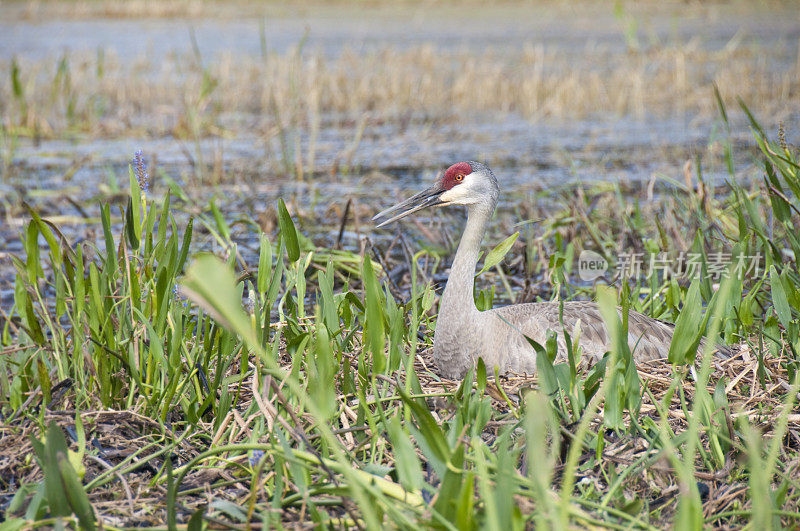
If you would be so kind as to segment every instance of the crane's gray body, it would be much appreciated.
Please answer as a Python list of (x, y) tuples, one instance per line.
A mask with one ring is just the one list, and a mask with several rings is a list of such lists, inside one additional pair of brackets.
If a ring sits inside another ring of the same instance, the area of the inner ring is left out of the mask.
[[(567, 356), (563, 330), (572, 334), (575, 329), (580, 330), (579, 347), (585, 360), (600, 359), (609, 349), (610, 337), (596, 304), (589, 302), (549, 302), (512, 305), (481, 312), (476, 307), (473, 296), (474, 276), (481, 243), (487, 224), (495, 209), (499, 190), (496, 179), (490, 169), (481, 163), (469, 161), (472, 173), (459, 181), (460, 186), (451, 186), (442, 192), (442, 182), (376, 217), (402, 209), (407, 209), (384, 223), (388, 223), (426, 206), (459, 204), (467, 206), (468, 212), (466, 226), (453, 261), (449, 277), (441, 299), (434, 338), (433, 357), (440, 373), (447, 377), (461, 377), (481, 357), (489, 370), (498, 367), (501, 372), (536, 373), (536, 352), (524, 337), (527, 336), (543, 345), (550, 330), (557, 332), (560, 356)], [(673, 332), (670, 324), (630, 311), (628, 317), (628, 340), (635, 362), (667, 357)]]

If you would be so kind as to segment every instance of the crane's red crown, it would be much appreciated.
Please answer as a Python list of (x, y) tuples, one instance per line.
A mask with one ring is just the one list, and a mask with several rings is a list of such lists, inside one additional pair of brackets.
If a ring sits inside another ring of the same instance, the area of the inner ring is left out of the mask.
[(449, 167), (442, 178), (442, 186), (446, 191), (461, 183), (464, 177), (472, 173), (473, 171), (469, 163), (465, 162), (460, 162)]

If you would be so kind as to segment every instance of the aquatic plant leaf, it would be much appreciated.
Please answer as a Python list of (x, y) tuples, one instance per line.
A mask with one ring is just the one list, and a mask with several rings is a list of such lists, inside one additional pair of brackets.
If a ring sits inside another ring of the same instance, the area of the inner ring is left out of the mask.
[(472, 529), (477, 528), (476, 516), (474, 511), (475, 497), (475, 473), (469, 470), (465, 475), (461, 488), (456, 509), (456, 525), (457, 529)]
[(30, 440), (44, 474), (44, 491), (52, 516), (68, 516), (76, 514), (82, 529), (95, 530), (94, 513), (85, 491), (76, 473), (69, 460), (69, 453), (66, 440), (60, 427), (53, 421), (48, 426), (44, 443), (32, 435)]
[(132, 165), (129, 165), (130, 193), (130, 198), (129, 209), (131, 225), (129, 228), (133, 231), (137, 245), (133, 248), (138, 248), (138, 243), (141, 239), (142, 231), (142, 226), (141, 222), (142, 218), (142, 191)]
[(783, 283), (774, 265), (771, 265), (769, 274), (770, 278), (771, 295), (774, 308), (780, 322), (784, 328), (789, 329), (791, 321), (791, 310)]
[(31, 298), (29, 293), (24, 288), (21, 290), (23, 303), (22, 307), (24, 310), (24, 319), (27, 326), (25, 329), (29, 336), (36, 344), (41, 345), (45, 344), (45, 337), (38, 317), (35, 312)]
[(476, 387), (479, 394), (483, 395), (485, 392), (487, 384), (487, 375), (486, 366), (484, 361), (482, 357), (479, 356), (476, 369)]
[(278, 200), (278, 219), (281, 236), (285, 244), (287, 255), (290, 261), (294, 262), (298, 260), (300, 256), (298, 237), (295, 226), (291, 217), (282, 198)]
[(62, 251), (60, 243), (56, 238), (51, 228), (40, 216), (36, 210), (31, 207), (27, 202), (22, 202), (23, 205), (38, 227), (39, 233), (44, 237), (48, 244), (53, 261), (53, 269), (60, 269), (62, 262)]
[(694, 362), (703, 332), (703, 327), (697, 324), (702, 322), (699, 283), (694, 280), (688, 291), (681, 311), (676, 321), (667, 361), (674, 364), (685, 364)]
[(41, 356), (37, 356), (36, 364), (38, 376), (38, 378), (45, 404), (50, 404), (52, 384), (45, 364)]
[(137, 223), (133, 213), (133, 200), (129, 198), (127, 207), (125, 211), (125, 234), (127, 238), (129, 247), (134, 250), (138, 250), (140, 242), (137, 233), (136, 227)]
[(423, 478), (421, 464), (408, 434), (404, 429), (397, 415), (387, 419), (386, 426), (392, 445), (395, 457), (395, 467), (401, 485), (408, 490), (415, 491), (421, 488), (423, 484)]
[(229, 226), (221, 212), (217, 206), (214, 199), (212, 199), (209, 204), (210, 209), (214, 218), (215, 224), (220, 235), (223, 239), (227, 242), (231, 241), (230, 230)]
[[(623, 319), (620, 319), (620, 310), (617, 305), (617, 292), (611, 288), (603, 287), (598, 289), (597, 296), (598, 306), (602, 317), (610, 336), (609, 350), (611, 363), (607, 365), (606, 379), (608, 380), (604, 406), (604, 413), (603, 420), (605, 425), (614, 429), (619, 429), (623, 427), (623, 414), (626, 404), (633, 410), (637, 403), (631, 399), (631, 394), (639, 394), (639, 380), (634, 366), (632, 370), (633, 363), (627, 336), (627, 308), (623, 306), (621, 310)], [(630, 296), (625, 291), (627, 284), (623, 284), (623, 302)]]
[(69, 460), (68, 454), (59, 452), (57, 455), (57, 463), (64, 494), (72, 510), (76, 515), (80, 524), (80, 528), (92, 531), (95, 529), (95, 519), (92, 507), (87, 495), (76, 473)]
[(427, 408), (408, 395), (403, 389), (398, 387), (397, 391), (403, 401), (411, 410), (412, 414), (420, 429), (408, 425), (424, 452), (430, 460), (435, 471), (440, 478), (444, 476), (446, 465), (451, 459), (452, 454), (446, 438), (441, 428)]
[(182, 273), (188, 255), (192, 237), (194, 218), (190, 217), (187, 223), (180, 252), (177, 260), (175, 264), (175, 268), (173, 272), (173, 276)]
[(501, 262), (513, 245), (519, 236), (519, 232), (518, 231), (508, 237), (489, 252), (486, 257), (480, 273), (485, 272)]
[(268, 237), (266, 234), (262, 233), (260, 239), (259, 261), (257, 279), (257, 288), (259, 293), (264, 294), (268, 289), (272, 271), (272, 247)]
[(206, 507), (202, 506), (193, 512), (187, 524), (187, 531), (203, 531), (203, 516), (205, 512), (205, 508)]
[(36, 284), (38, 279), (42, 277), (44, 273), (41, 267), (40, 260), (40, 255), (38, 241), (39, 232), (38, 225), (33, 221), (27, 224), (25, 243), (26, 261), (28, 280), (31, 284)]
[(552, 361), (543, 346), (528, 336), (524, 336), (527, 342), (535, 349), (536, 355), (536, 362), (538, 381), (540, 387), (543, 393), (550, 396), (556, 393), (558, 389), (558, 379)]
[(16, 531), (29, 528), (29, 523), (26, 519), (20, 518), (9, 518), (3, 522), (0, 526), (0, 531)]
[(383, 373), (386, 367), (386, 356), (384, 351), (385, 339), (384, 318), (380, 293), (371, 258), (365, 256), (363, 260), (362, 272), (365, 294), (365, 299), (364, 346), (368, 346), (373, 358), (373, 370), (377, 373)]
[(335, 358), (331, 347), (331, 343), (327, 328), (322, 323), (319, 314), (316, 320), (318, 324), (316, 328), (313, 363), (311, 370), (309, 386), (311, 396), (315, 400), (320, 411), (326, 418), (330, 418), (336, 411), (336, 389), (333, 383), (336, 373), (334, 362)]
[(241, 288), (237, 286), (236, 279), (233, 271), (216, 256), (209, 254), (201, 254), (195, 260), (181, 281), (181, 288), (184, 294), (203, 308), (224, 326), (240, 335), (247, 341), (252, 344), (256, 343), (255, 333), (250, 323), (249, 317), (241, 306)]
[(450, 465), (443, 469), (443, 474), (437, 470), (437, 474), (442, 478), (437, 500), (433, 507), (437, 511), (449, 521), (453, 521), (456, 517), (457, 503), (463, 480), (463, 474), (462, 469), (464, 462), (464, 456), (465, 450), (463, 444), (459, 444), (453, 452), (448, 461)]

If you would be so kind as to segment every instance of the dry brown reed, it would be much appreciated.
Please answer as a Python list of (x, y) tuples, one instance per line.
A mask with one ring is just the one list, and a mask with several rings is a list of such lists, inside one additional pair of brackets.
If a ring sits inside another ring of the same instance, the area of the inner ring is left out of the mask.
[[(365, 52), (346, 49), (334, 57), (312, 50), (272, 54), (263, 58), (225, 53), (201, 67), (193, 56), (168, 56), (156, 63), (144, 58), (124, 63), (110, 49), (103, 55), (76, 53), (64, 56), (70, 75), (57, 79), (58, 58), (17, 61), (25, 104), (14, 97), (10, 75), (0, 79), (0, 114), (4, 128), (24, 135), (57, 136), (71, 130), (107, 137), (137, 131), (160, 135), (222, 134), (256, 130), (267, 134), (274, 129), (357, 122), (368, 112), (372, 122), (434, 121), (485, 113), (516, 113), (530, 119), (579, 119), (601, 115), (630, 116), (640, 119), (650, 116), (716, 117), (717, 109), (711, 85), (716, 84), (727, 104), (734, 106), (738, 96), (778, 122), (800, 111), (800, 55), (796, 46), (770, 55), (752, 46), (736, 45), (712, 52), (691, 42), (681, 47), (662, 46), (639, 52), (621, 53), (598, 44), (571, 51), (530, 41), (512, 52), (440, 49), (430, 43), (405, 49), (392, 46)], [(10, 71), (9, 59), (0, 62), (1, 71)]]

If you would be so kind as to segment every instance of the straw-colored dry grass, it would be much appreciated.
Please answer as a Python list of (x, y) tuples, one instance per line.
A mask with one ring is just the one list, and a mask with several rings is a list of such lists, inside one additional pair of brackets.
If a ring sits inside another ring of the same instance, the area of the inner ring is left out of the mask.
[[(97, 454), (87, 460), (86, 482), (135, 453), (147, 462), (139, 468), (90, 493), (97, 514), (106, 525), (123, 526), (160, 525), (165, 519), (165, 483), (151, 484), (164, 457), (149, 458), (161, 448), (156, 443), (143, 453), (138, 452), (166, 429), (161, 424), (134, 411), (92, 410), (80, 411), (88, 437)], [(579, 470), (575, 481), (579, 489), (605, 490), (610, 468), (625, 470), (628, 478), (621, 491), (627, 500), (639, 499), (659, 514), (661, 522), (673, 519), (680, 492), (679, 478), (663, 451), (653, 450), (644, 438), (607, 431), (601, 459), (594, 461), (595, 449), (585, 448), (580, 463), (595, 463)], [(789, 379), (782, 360), (766, 356), (764, 362), (771, 383), (765, 387), (759, 383), (757, 355), (748, 347), (743, 347), (728, 359), (715, 359), (708, 387), (711, 394), (717, 382), (723, 379), (729, 407), (725, 414), (731, 430), (739, 417), (745, 417), (768, 439), (782, 412), (782, 398)], [(251, 443), (251, 424), (262, 416), (275, 423), (275, 394), (270, 401), (260, 401), (255, 413), (243, 416), (252, 406), (253, 390), (261, 386), (251, 378), (231, 391), (243, 397), (215, 431), (213, 423), (199, 423), (191, 441), (185, 441), (172, 451), (176, 464), (187, 462), (207, 448), (202, 439), (213, 441), (210, 446)], [(241, 475), (238, 467), (247, 461), (247, 454), (237, 453), (211, 467), (200, 467), (186, 477), (181, 488), (195, 491), (181, 495), (180, 512), (188, 513), (209, 502), (226, 500), (245, 507), (253, 498), (249, 477)], [(751, 509), (747, 481), (741, 477), (736, 464), (748, 456), (732, 451), (721, 469), (711, 469), (697, 457), (695, 478), (709, 490), (703, 497), (703, 512), (706, 517)], [(686, 410), (678, 394), (670, 390), (675, 368), (661, 360), (639, 365), (639, 376), (650, 392), (644, 394), (640, 414), (662, 422), (661, 410), (677, 439), (687, 428)], [(0, 427), (0, 477), (9, 484), (30, 484), (41, 480), (42, 471), (31, 459), (30, 435), (39, 433), (39, 423), (27, 416)], [(536, 377), (510, 374), (488, 384), (487, 393), (491, 398), (493, 415), (481, 437), (492, 442), (504, 427), (515, 421), (508, 416), (509, 408), (499, 389), (516, 405), (524, 403), (524, 393), (537, 387)], [(448, 398), (462, 382), (438, 377), (428, 351), (417, 354), (415, 369), (435, 419), (448, 419), (455, 411)], [(353, 399), (340, 395), (336, 401), (343, 406), (342, 425), (348, 427), (337, 432), (338, 441), (349, 452), (358, 452), (360, 440), (375, 440), (368, 424), (358, 424)], [(69, 385), (52, 401), (44, 414), (45, 421), (55, 420), (63, 429), (74, 430), (74, 412)], [(783, 441), (789, 455), (800, 443), (800, 414), (789, 414), (790, 428)], [(285, 525), (301, 525), (305, 520), (302, 508), (286, 508), (279, 516)], [(800, 481), (797, 460), (781, 462), (780, 474)], [(783, 511), (797, 512), (796, 501), (800, 496), (795, 483), (789, 489)], [(696, 384), (687, 373), (681, 386), (686, 401), (691, 404)], [(712, 522), (724, 527), (742, 524), (733, 514)], [(292, 426), (299, 434), (313, 431), (313, 419), (306, 417), (302, 426)], [(385, 455), (381, 464), (395, 466), (388, 446), (385, 453), (373, 449), (373, 453)], [(573, 426), (566, 425), (561, 436), (570, 445)], [(604, 432), (601, 414), (593, 423), (592, 431)], [(255, 503), (268, 503), (264, 491), (256, 493)], [(401, 383), (406, 377), (399, 371), (391, 377)], [(666, 410), (662, 402), (669, 391), (672, 398)], [(519, 462), (522, 475), (530, 464)], [(286, 356), (286, 370), (291, 371), (290, 356)], [(357, 371), (357, 358), (352, 358), (352, 368)], [(702, 443), (707, 449), (709, 440), (701, 436)], [(793, 525), (795, 521), (788, 518), (783, 525)], [(531, 503), (520, 496), (519, 503)]]
[[(755, 43), (733, 42), (719, 51), (708, 50), (694, 41), (678, 46), (655, 46), (639, 52), (622, 53), (592, 43), (574, 51), (530, 41), (513, 51), (441, 49), (434, 45), (419, 45), (404, 49), (392, 46), (367, 52), (346, 49), (333, 58), (314, 50), (292, 51), (263, 58), (228, 54), (206, 60), (206, 68), (199, 67), (196, 57), (168, 57), (155, 64), (144, 58), (124, 64), (110, 49), (101, 57), (76, 52), (62, 57), (68, 75), (57, 75), (58, 57), (41, 60), (19, 59), (17, 63), (22, 94), (15, 97), (10, 76), (0, 78), (0, 115), (5, 131), (42, 137), (58, 136), (72, 130), (102, 137), (136, 134), (189, 136), (224, 135), (255, 131), (270, 137), (293, 127), (312, 135), (322, 126), (336, 126), (367, 118), (370, 126), (386, 122), (432, 122), (490, 113), (516, 113), (532, 120), (545, 118), (568, 119), (603, 115), (645, 117), (651, 115), (710, 118), (716, 115), (716, 104), (711, 86), (715, 82), (728, 105), (740, 97), (775, 122), (800, 113), (800, 58), (797, 43), (788, 43), (780, 50), (766, 49)], [(10, 72), (11, 64), (8, 57), (0, 61), (0, 71)]]

